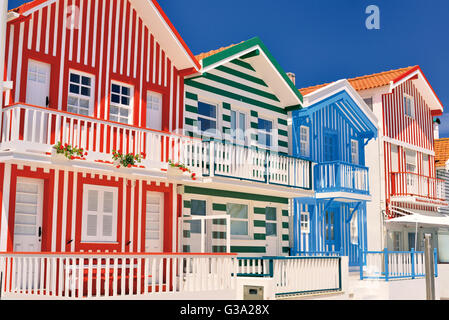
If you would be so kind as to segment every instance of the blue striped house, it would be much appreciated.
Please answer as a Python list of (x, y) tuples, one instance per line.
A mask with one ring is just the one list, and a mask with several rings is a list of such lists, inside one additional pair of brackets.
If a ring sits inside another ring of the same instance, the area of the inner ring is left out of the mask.
[(290, 127), (292, 142), (290, 151), (292, 155), (308, 159), (314, 163), (313, 176), (315, 196), (306, 198), (295, 198), (293, 208), (293, 223), (292, 230), (293, 236), (292, 255), (308, 253), (339, 253), (349, 257), (350, 266), (358, 266), (360, 249), (367, 250), (367, 221), (366, 202), (371, 200), (369, 170), (365, 165), (365, 146), (373, 139), (378, 139), (378, 121), (373, 113), (347, 80), (341, 80), (320, 89), (304, 97), (304, 108), (291, 112)]

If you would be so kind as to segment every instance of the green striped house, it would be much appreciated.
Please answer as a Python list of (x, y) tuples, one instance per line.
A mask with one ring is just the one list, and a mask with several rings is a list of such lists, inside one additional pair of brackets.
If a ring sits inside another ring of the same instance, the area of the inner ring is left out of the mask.
[[(302, 108), (303, 98), (290, 78), (282, 69), (258, 37), (239, 44), (197, 56), (202, 66), (201, 74), (197, 74), (185, 79), (185, 88), (184, 133), (189, 136), (214, 139), (229, 144), (235, 144), (249, 148), (267, 149), (283, 155), (289, 155), (288, 112)], [(187, 252), (199, 252), (201, 248), (201, 221), (190, 221), (192, 217), (204, 215), (229, 216), (231, 220), (231, 252), (249, 255), (285, 255), (289, 253), (289, 196), (272, 196), (248, 186), (246, 190), (231, 191), (209, 186), (204, 188), (185, 186), (183, 192), (181, 249)], [(205, 248), (207, 252), (226, 252), (226, 223), (224, 219), (205, 220)]]

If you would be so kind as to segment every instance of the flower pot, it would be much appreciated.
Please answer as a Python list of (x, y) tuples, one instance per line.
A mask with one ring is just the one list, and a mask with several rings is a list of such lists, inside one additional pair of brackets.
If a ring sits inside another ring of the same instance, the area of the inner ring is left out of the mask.
[(70, 161), (65, 155), (61, 153), (56, 153), (58, 152), (54, 149), (52, 149), (51, 156), (51, 158), (52, 162), (59, 163), (65, 163)]
[(187, 171), (183, 172), (180, 168), (176, 167), (174, 167), (168, 166), (167, 173), (170, 176), (176, 177), (177, 176), (192, 176), (190, 175), (192, 174)]

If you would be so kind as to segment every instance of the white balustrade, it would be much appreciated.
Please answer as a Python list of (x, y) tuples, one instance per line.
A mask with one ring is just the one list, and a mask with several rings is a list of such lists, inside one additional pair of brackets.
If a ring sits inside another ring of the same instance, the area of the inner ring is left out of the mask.
[(337, 162), (332, 162), (319, 164), (315, 167), (316, 187), (318, 192), (341, 191), (354, 192), (368, 194), (369, 192), (369, 172), (368, 168), (351, 164), (344, 163), (339, 161)]
[(445, 188), (444, 181), (440, 179), (420, 175), (413, 173), (392, 173), (391, 177), (392, 181), (392, 196), (417, 196), (431, 199), (440, 200), (445, 200), (446, 197), (445, 192)]
[(1, 298), (52, 299), (79, 299), (124, 298), (149, 299), (157, 295), (163, 295), (168, 299), (172, 297), (183, 297), (188, 299), (190, 293), (214, 292), (218, 295), (222, 292), (233, 292), (235, 288), (235, 255), (143, 254), (89, 253), (63, 254), (15, 254), (0, 254), (0, 265), (2, 267), (3, 280), (1, 290)]

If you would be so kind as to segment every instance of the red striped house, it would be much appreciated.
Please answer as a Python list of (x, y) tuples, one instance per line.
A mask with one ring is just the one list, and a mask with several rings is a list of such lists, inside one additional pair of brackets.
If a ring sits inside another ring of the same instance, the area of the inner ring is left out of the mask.
[[(184, 77), (199, 70), (200, 66), (157, 2), (153, 0), (35, 0), (9, 12), (7, 20), (4, 81), (13, 83), (12, 89), (3, 93), (4, 105), (1, 118), (0, 171), (1, 191), (0, 252), (55, 252), (106, 251), (129, 252), (175, 252), (177, 241), (177, 215), (181, 207), (176, 187), (184, 181), (194, 182), (190, 176), (170, 175), (167, 169), (168, 160), (181, 161), (181, 150), (197, 142), (174, 133), (183, 128)], [(112, 153), (117, 150), (124, 154), (143, 155), (143, 161), (126, 168), (113, 163)], [(84, 149), (74, 160), (58, 159), (53, 146), (59, 143)]]
[[(348, 80), (365, 100), (380, 121), (379, 125), (381, 137), (378, 143), (372, 143), (368, 146), (367, 153), (373, 156), (368, 158), (372, 178), (374, 191), (373, 200), (368, 206), (368, 213), (371, 217), (371, 237), (374, 237), (377, 249), (388, 246), (392, 249), (417, 249), (418, 240), (416, 232), (416, 223), (393, 224), (398, 217), (405, 221), (412, 216), (416, 218), (423, 216), (436, 216), (439, 207), (447, 205), (444, 195), (444, 182), (436, 178), (433, 118), (443, 114), (443, 106), (420, 67), (414, 66), (360, 77)], [(380, 220), (376, 218), (382, 211), (390, 222), (386, 238), (377, 235), (380, 228), (376, 227)], [(301, 89), (302, 94), (307, 94), (320, 88), (324, 85)], [(412, 230), (406, 229), (412, 225)], [(424, 226), (431, 227), (431, 223)], [(419, 236), (423, 236), (422, 231)]]

